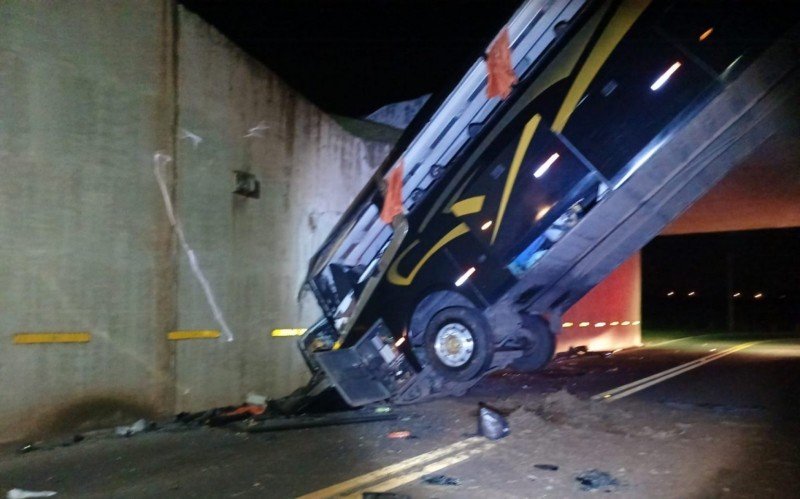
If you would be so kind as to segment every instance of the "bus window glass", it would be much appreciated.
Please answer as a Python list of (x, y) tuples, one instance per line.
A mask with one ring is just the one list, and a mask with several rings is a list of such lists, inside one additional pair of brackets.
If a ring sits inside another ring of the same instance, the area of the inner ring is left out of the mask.
[(785, 1), (765, 0), (708, 0), (701, 2), (694, 0), (680, 0), (670, 5), (658, 22), (657, 29), (667, 38), (680, 46), (689, 56), (693, 56), (713, 74), (724, 79), (729, 79), (745, 66), (746, 62), (770, 44), (795, 22), (797, 6)]
[(673, 45), (644, 24), (632, 27), (630, 34), (615, 49), (594, 78), (566, 123), (563, 133), (607, 179), (613, 179), (646, 145), (663, 131), (671, 122), (714, 85), (715, 79)]
[[(482, 158), (484, 164), (460, 197), (461, 200), (480, 200), (481, 210), (461, 216), (492, 255), (507, 263), (512, 261), (581, 197), (595, 197), (601, 180), (559, 137), (550, 131), (549, 124), (540, 122), (527, 147), (522, 133), (507, 133), (508, 141), (491, 157)], [(529, 120), (525, 121), (515, 128), (522, 129)]]

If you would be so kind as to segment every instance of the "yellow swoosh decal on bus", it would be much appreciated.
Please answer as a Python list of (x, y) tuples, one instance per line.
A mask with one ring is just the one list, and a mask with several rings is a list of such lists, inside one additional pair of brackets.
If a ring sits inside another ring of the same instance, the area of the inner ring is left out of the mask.
[(394, 260), (387, 272), (387, 280), (391, 283), (400, 286), (406, 286), (410, 285), (424, 264), (441, 248), (454, 239), (470, 231), (466, 223), (461, 223), (446, 234), (424, 255), (407, 276), (401, 276), (398, 272), (397, 268), (400, 262), (419, 242), (419, 239), (410, 244), (408, 248)]
[(510, 195), (523, 159), (535, 132), (541, 120), (541, 115), (536, 114), (528, 122), (524, 128), (513, 159), (509, 169), (508, 177), (507, 177), (498, 211), (497, 219), (490, 243), (493, 244), (495, 240), (502, 222)]
[(596, 43), (572, 84), (555, 118), (551, 128), (555, 133), (561, 133), (582, 96), (611, 53), (633, 24), (649, 4), (651, 0), (626, 0), (619, 7)]
[(481, 211), (486, 196), (476, 196), (459, 201), (452, 205), (450, 212), (457, 217), (461, 217), (467, 215), (476, 213)]

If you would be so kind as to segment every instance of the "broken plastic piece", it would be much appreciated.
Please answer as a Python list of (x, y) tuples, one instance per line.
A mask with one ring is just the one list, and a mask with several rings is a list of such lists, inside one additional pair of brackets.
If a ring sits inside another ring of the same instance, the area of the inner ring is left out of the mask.
[(208, 424), (211, 426), (222, 426), (230, 423), (244, 420), (252, 417), (259, 416), (265, 413), (266, 409), (265, 405), (243, 404), (242, 406), (214, 415), (208, 419)]
[(581, 489), (587, 491), (600, 489), (608, 491), (614, 490), (620, 483), (613, 476), (606, 472), (595, 469), (587, 471), (583, 472), (576, 476), (575, 480), (581, 484)]
[(249, 404), (261, 406), (266, 406), (267, 402), (267, 397), (263, 395), (257, 394), (252, 392), (247, 395), (246, 399), (246, 403)]
[(17, 451), (18, 454), (24, 454), (38, 450), (41, 450), (41, 447), (35, 443), (28, 443), (19, 448)]
[(265, 406), (262, 405), (246, 404), (232, 411), (223, 414), (223, 416), (229, 416), (236, 415), (245, 414), (253, 416), (263, 414), (265, 411)]
[(6, 495), (6, 499), (25, 499), (30, 498), (49, 497), (54, 496), (58, 493), (54, 491), (32, 491), (21, 489), (15, 488), (8, 491)]
[(402, 430), (398, 431), (394, 431), (387, 434), (387, 438), (392, 439), (407, 439), (412, 438), (412, 434), (410, 431), (406, 430)]
[(138, 433), (145, 431), (147, 428), (147, 422), (145, 419), (141, 419), (129, 426), (120, 426), (116, 427), (115, 431), (116, 435), (123, 437), (129, 437)]
[(491, 440), (495, 440), (503, 438), (510, 433), (510, 429), (507, 420), (498, 412), (490, 408), (481, 402), (479, 405), (478, 424), (478, 434), (486, 437)]
[(434, 485), (457, 486), (461, 484), (461, 480), (457, 478), (451, 477), (444, 475), (431, 475), (433, 476), (424, 477), (423, 482)]
[(508, 97), (514, 84), (517, 83), (518, 79), (512, 65), (509, 33), (507, 28), (503, 28), (498, 35), (490, 47), (486, 55), (487, 78), (488, 78), (486, 89), (487, 98), (499, 97), (503, 99)]
[(381, 220), (387, 224), (391, 224), (395, 216), (403, 213), (402, 196), (403, 173), (404, 167), (402, 158), (390, 172), (384, 197), (384, 201), (380, 216)]

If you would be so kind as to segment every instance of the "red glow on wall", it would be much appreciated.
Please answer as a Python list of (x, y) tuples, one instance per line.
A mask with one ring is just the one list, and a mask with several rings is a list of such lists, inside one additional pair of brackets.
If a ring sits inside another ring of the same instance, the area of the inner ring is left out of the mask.
[(594, 351), (604, 351), (635, 346), (641, 344), (641, 260), (640, 253), (636, 253), (566, 312), (563, 318), (564, 327), (557, 339), (557, 351), (565, 351), (572, 347), (585, 346)]

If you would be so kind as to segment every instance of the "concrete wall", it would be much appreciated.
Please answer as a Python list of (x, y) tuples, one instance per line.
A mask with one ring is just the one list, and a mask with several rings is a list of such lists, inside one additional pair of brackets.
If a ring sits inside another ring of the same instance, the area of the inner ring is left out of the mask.
[[(224, 402), (239, 402), (250, 389), (269, 396), (280, 396), (306, 382), (307, 371), (292, 339), (269, 337), (271, 328), (307, 326), (319, 317), (318, 308), (310, 294), (299, 308), (296, 299), (309, 259), (360, 188), (389, 151), (386, 145), (365, 143), (344, 133), (333, 120), (288, 89), (278, 78), (254, 62), (191, 12), (180, 10), (178, 91), (179, 127), (204, 138), (195, 148), (191, 140), (181, 140), (177, 146), (178, 212), (186, 214), (186, 235), (204, 264), (237, 339), (231, 344), (212, 341), (186, 341), (177, 345), (178, 410), (190, 410)], [(178, 328), (183, 329), (215, 329), (208, 305), (184, 260), (180, 263)], [(261, 199), (250, 199), (231, 194), (233, 169), (252, 172), (262, 181)], [(247, 130), (260, 124), (263, 129), (253, 134)]]
[[(105, 424), (143, 414), (157, 414), (237, 402), (250, 390), (279, 396), (301, 383), (304, 372), (291, 339), (269, 338), (271, 328), (308, 325), (317, 315), (312, 302), (298, 306), (294, 300), (308, 257), (350, 199), (389, 150), (387, 145), (370, 145), (350, 135), (194, 16), (167, 0), (13, 1), (0, 2), (0, 279), (0, 442), (83, 425)], [(156, 150), (174, 157), (167, 171), (179, 218), (237, 338), (232, 344), (208, 340), (167, 341), (168, 331), (187, 329), (218, 329), (184, 255), (179, 253), (151, 167)], [(17, 332), (92, 332), (89, 343), (12, 344)], [(232, 195), (232, 170), (251, 170), (262, 182), (262, 199), (247, 199)], [(181, 135), (184, 128), (203, 138), (196, 147)], [(267, 128), (255, 136), (243, 137), (262, 120)]]

